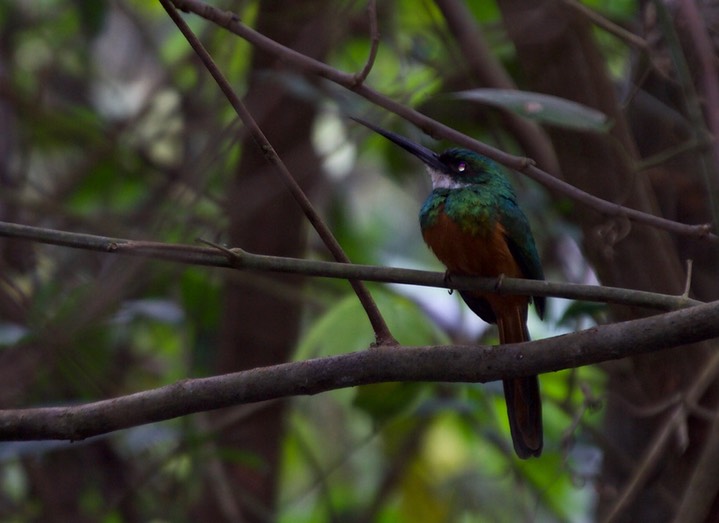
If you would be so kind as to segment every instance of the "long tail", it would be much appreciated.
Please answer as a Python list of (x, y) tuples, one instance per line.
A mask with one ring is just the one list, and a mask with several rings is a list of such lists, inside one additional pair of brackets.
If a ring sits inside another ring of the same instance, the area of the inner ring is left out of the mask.
[[(541, 454), (543, 445), (543, 437), (541, 400), (537, 376), (503, 380), (504, 392), (512, 440), (515, 451), (520, 458), (524, 459)], [(521, 309), (517, 308), (498, 317), (497, 322), (499, 329), (500, 343), (518, 343), (530, 340), (525, 317)]]

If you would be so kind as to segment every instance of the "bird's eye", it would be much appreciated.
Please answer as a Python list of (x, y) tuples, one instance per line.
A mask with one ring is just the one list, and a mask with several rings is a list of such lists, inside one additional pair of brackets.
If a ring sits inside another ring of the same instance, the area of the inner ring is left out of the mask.
[(467, 168), (467, 164), (464, 162), (459, 162), (457, 165), (457, 171), (461, 173), (462, 172), (464, 172)]

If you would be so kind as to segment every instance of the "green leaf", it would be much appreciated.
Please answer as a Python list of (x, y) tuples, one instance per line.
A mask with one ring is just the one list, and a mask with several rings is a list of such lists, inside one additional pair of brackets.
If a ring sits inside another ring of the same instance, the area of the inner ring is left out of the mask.
[(508, 110), (527, 118), (546, 124), (570, 129), (592, 131), (603, 133), (607, 132), (613, 124), (609, 118), (602, 112), (575, 102), (554, 96), (532, 92), (515, 90), (495, 89), (475, 89), (456, 93), (452, 96), (460, 99), (478, 102)]
[[(374, 340), (374, 335), (366, 315), (354, 294), (349, 294), (336, 303), (315, 321), (311, 324), (299, 344), (295, 357), (299, 360), (353, 350), (366, 350)], [(416, 304), (407, 298), (381, 287), (372, 286), (372, 294), (394, 336), (404, 345), (430, 345), (448, 342), (448, 338)]]

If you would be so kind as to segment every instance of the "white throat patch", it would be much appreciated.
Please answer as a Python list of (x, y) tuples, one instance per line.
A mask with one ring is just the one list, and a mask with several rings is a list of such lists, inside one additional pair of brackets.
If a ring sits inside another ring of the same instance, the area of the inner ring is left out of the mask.
[(446, 174), (431, 168), (427, 168), (429, 174), (431, 178), (433, 189), (443, 188), (446, 189), (458, 189), (467, 187), (471, 185), (470, 183), (460, 182)]

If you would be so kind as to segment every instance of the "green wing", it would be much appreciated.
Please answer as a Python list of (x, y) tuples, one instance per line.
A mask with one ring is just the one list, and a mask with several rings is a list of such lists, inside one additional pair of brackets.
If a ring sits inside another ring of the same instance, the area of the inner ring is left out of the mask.
[[(510, 251), (518, 263), (526, 278), (538, 280), (544, 280), (544, 274), (531, 230), (527, 218), (518, 206), (514, 199), (504, 198), (501, 203), (500, 210), (500, 221), (506, 232), (506, 239)], [(543, 318), (545, 307), (545, 297), (532, 297), (539, 317)]]

